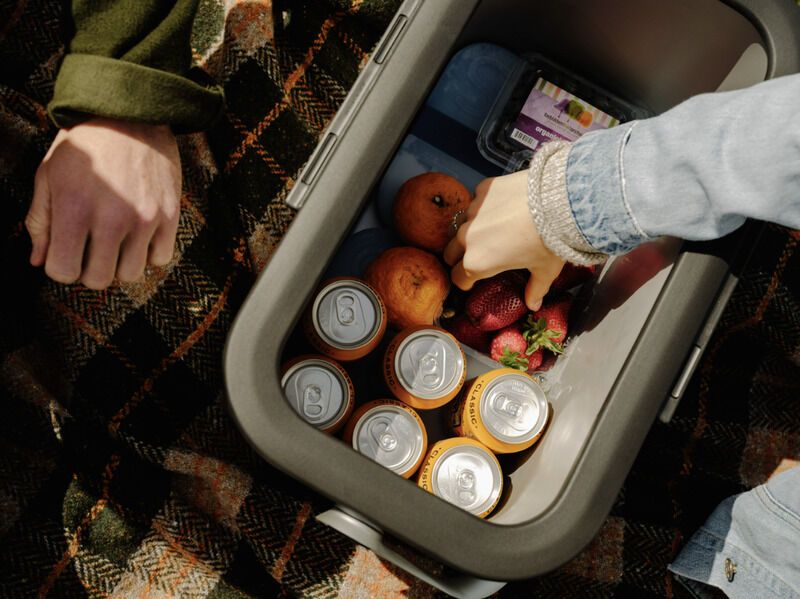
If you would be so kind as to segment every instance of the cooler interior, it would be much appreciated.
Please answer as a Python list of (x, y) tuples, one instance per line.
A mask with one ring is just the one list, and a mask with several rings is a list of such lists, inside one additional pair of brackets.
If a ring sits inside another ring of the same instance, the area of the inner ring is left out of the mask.
[[(448, 66), (432, 92), (435, 105), (451, 100), (469, 107), (457, 115), (475, 123), (485, 117), (490, 104), (450, 80), (460, 76), (502, 81), (506, 72), (488, 57), (492, 43), (521, 55), (538, 52), (657, 113), (694, 94), (716, 90), (726, 80), (726, 87), (746, 86), (764, 79), (767, 58), (751, 25), (738, 14), (718, 2), (680, 3), (664, 8), (663, 3), (618, 1), (605, 3), (565, 2), (482, 2), (455, 47), (469, 48), (473, 56), (463, 71)], [(500, 458), (507, 480), (501, 506), (488, 520), (506, 526), (530, 520), (548, 508), (563, 489), (609, 394), (670, 272), (682, 244), (676, 239), (665, 239), (647, 245), (608, 263), (596, 282), (585, 287), (577, 301), (582, 313), (574, 316), (566, 352), (558, 358), (554, 367), (541, 376), (555, 416), (542, 440), (533, 449)], [(472, 159), (471, 169), (447, 168), (451, 165), (416, 148), (417, 137), (407, 137), (401, 148), (368, 201), (350, 234), (382, 225), (391, 237), (389, 212), (379, 201), (393, 196), (405, 180), (420, 173), (443, 168), (472, 187), (481, 177), (500, 173), (487, 161), (483, 168)], [(432, 442), (450, 436), (439, 412), (420, 411)], [(468, 379), (500, 365), (470, 349)], [(365, 366), (380, 371), (380, 362), (373, 357), (354, 370), (362, 371)], [(358, 404), (390, 395), (381, 391), (376, 397), (358, 398)], [(283, 357), (288, 360), (296, 350), (290, 347)], [(665, 398), (642, 398), (657, 403)], [(478, 55), (486, 47), (486, 61)]]
[[(288, 337), (347, 235), (375, 219), (373, 200), (394, 153), (450, 57), (471, 44), (491, 43), (519, 54), (536, 51), (656, 115), (694, 94), (749, 86), (764, 79), (769, 65), (759, 32), (747, 18), (718, 0), (626, 0), (478, 1), (468, 20), (460, 19), (456, 3), (410, 0), (402, 6), (404, 25), (391, 49), (380, 48), (383, 70), (358, 107), (343, 107), (334, 150), (325, 152), (324, 161), (308, 166), (294, 193), (304, 192), (304, 205), (238, 317), (226, 353), (226, 374), (232, 411), (246, 437), (265, 458), (401, 540), (487, 578), (508, 579), (529, 576), (564, 561), (588, 541), (609, 507), (634, 456), (619, 438), (597, 439), (602, 429), (642, 441), (653, 419), (632, 418), (607, 424), (619, 417), (608, 400), (620, 385), (620, 375), (641, 343), (640, 333), (656, 316), (668, 331), (670, 319), (683, 316), (662, 303), (682, 246), (679, 240), (663, 239), (608, 262), (595, 283), (580, 298), (583, 310), (573, 324), (567, 351), (546, 375), (545, 388), (555, 413), (545, 436), (533, 449), (507, 461), (508, 492), (488, 522), (467, 523), (458, 509), (430, 496), (308, 425), (301, 422), (275, 390)], [(525, 533), (525, 526), (538, 526), (555, 507), (573, 499), (585, 506), (587, 497), (575, 495), (575, 488), (588, 473), (585, 464), (599, 457), (618, 486), (604, 490), (600, 517), (593, 513), (594, 530), (577, 532), (577, 521), (547, 522), (545, 533), (538, 538)], [(526, 564), (513, 564), (503, 554), (557, 539), (561, 525), (573, 541), (553, 544), (554, 552)], [(633, 412), (655, 414), (667, 396), (664, 392), (623, 397), (626, 403), (653, 407)], [(473, 559), (458, 550), (463, 534), (480, 534), (486, 558)], [(717, 292), (718, 283), (693, 306), (698, 328)], [(669, 368), (674, 381), (691, 343), (688, 338), (683, 353)], [(611, 447), (625, 458), (619, 463), (608, 464)], [(454, 526), (441, 527), (444, 513)], [(425, 61), (426, 53), (443, 60)], [(340, 476), (330, 476), (335, 463)], [(586, 457), (594, 450), (604, 455)], [(436, 22), (437, 31), (425, 30)]]

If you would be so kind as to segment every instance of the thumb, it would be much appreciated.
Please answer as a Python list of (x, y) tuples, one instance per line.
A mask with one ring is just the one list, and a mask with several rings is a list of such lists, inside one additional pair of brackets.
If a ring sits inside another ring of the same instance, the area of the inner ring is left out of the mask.
[(30, 261), (33, 266), (40, 266), (44, 264), (49, 243), (50, 231), (50, 191), (46, 176), (41, 166), (37, 171), (34, 182), (34, 192), (30, 208), (25, 220), (25, 225), (30, 235), (33, 247), (31, 252)]
[(525, 289), (525, 302), (528, 308), (533, 311), (540, 309), (544, 298), (558, 273), (551, 275), (548, 272), (541, 269), (531, 270), (531, 275)]

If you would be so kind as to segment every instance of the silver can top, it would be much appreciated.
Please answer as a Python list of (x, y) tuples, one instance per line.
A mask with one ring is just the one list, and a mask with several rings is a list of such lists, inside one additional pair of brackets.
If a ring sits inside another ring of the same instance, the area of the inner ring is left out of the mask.
[(328, 428), (343, 416), (349, 405), (349, 386), (340, 372), (328, 362), (313, 357), (301, 361), (289, 368), (282, 378), (281, 384), (286, 398), (295, 411), (308, 423), (320, 429)]
[(399, 382), (407, 391), (417, 398), (433, 400), (441, 398), (456, 389), (463, 377), (465, 365), (461, 349), (451, 336), (434, 329), (422, 329), (411, 334), (401, 342), (396, 351), (394, 367)]
[(490, 382), (482, 394), (479, 407), (481, 419), (488, 432), (502, 442), (513, 444), (521, 444), (531, 440), (544, 429), (548, 416), (548, 406), (545, 394), (536, 382), (530, 377), (521, 373), (509, 373), (500, 376)]
[(446, 450), (435, 464), (431, 478), (432, 489), (434, 494), (451, 503), (475, 515), (481, 515), (490, 509), (499, 497), (502, 489), (502, 473), (496, 459), (486, 450), (473, 445), (460, 445)]
[(339, 349), (348, 349), (361, 347), (372, 339), (380, 328), (381, 311), (378, 298), (369, 287), (357, 280), (341, 280), (330, 283), (319, 292), (312, 307), (312, 320), (317, 333), (330, 345)]
[(405, 409), (394, 405), (379, 405), (369, 410), (359, 419), (354, 428), (352, 444), (354, 449), (372, 460), (401, 475), (407, 473), (419, 459), (425, 449), (423, 431), (418, 420)]

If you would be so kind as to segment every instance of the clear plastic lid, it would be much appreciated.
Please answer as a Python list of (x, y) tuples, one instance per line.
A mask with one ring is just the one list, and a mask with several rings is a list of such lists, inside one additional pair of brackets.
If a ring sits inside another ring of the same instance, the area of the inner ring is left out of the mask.
[(525, 168), (540, 145), (556, 138), (574, 142), (586, 132), (610, 128), (624, 122), (648, 117), (650, 113), (621, 99), (539, 55), (534, 54), (525, 56), (525, 61), (512, 71), (483, 124), (479, 133), (478, 144), (481, 154), (488, 160), (510, 172)]

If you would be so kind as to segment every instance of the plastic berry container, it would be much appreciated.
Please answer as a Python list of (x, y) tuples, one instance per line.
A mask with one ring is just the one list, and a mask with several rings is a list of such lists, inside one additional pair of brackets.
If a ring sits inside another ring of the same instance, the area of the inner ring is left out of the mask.
[(508, 172), (524, 168), (538, 148), (547, 141), (561, 139), (573, 142), (587, 132), (610, 128), (625, 122), (650, 116), (649, 112), (626, 101), (538, 54), (529, 54), (511, 73), (498, 95), (479, 132), (478, 147), (485, 158)]

